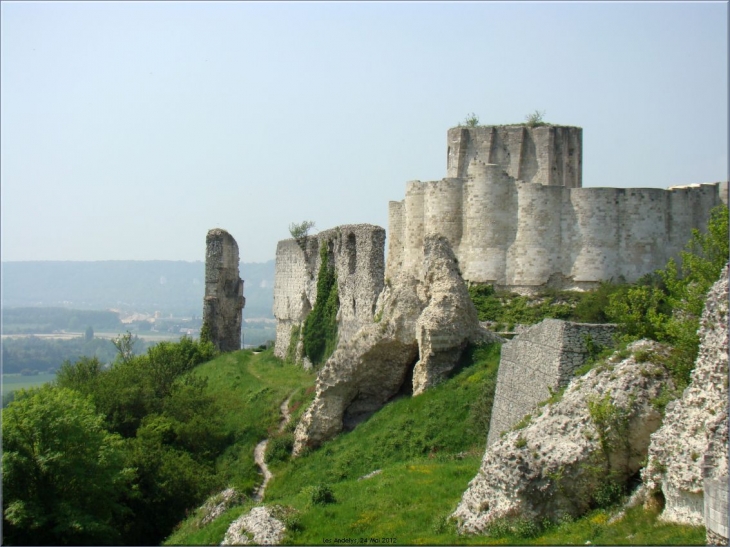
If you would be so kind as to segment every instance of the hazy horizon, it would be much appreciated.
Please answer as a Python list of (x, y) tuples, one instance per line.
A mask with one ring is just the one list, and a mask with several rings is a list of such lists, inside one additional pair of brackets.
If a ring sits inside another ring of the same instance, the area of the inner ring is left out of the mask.
[[(206, 260), (198, 260), (154, 259), (112, 259), (90, 260), (44, 260), (2, 260), (2, 263), (27, 262), (175, 262), (198, 263), (204, 263)], [(272, 257), (271, 259), (262, 261), (244, 261), (239, 259), (239, 264), (264, 264), (276, 260)]]
[(583, 127), (583, 186), (663, 187), (728, 180), (728, 6), (727, 2), (683, 3), (455, 3), (83, 2), (1, 2), (0, 81), (1, 262), (135, 260), (204, 261), (206, 233), (217, 226), (225, 229), (238, 241), (241, 263), (262, 263), (274, 259), (277, 241), (289, 238), (288, 224), (311, 219), (320, 231), (342, 224), (371, 223), (387, 228), (388, 200), (403, 200), (407, 180), (437, 180), (446, 176), (446, 131), (474, 111), (484, 125), (518, 123), (535, 110), (545, 111), (546, 122)]

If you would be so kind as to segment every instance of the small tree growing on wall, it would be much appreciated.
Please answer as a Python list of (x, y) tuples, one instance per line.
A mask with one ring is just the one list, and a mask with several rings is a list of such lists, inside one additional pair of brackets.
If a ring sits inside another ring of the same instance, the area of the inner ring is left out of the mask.
[(291, 223), (289, 227), (289, 231), (292, 237), (298, 241), (302, 239), (306, 238), (310, 230), (315, 227), (315, 223), (312, 221), (306, 221), (306, 220), (299, 223)]
[(545, 111), (536, 110), (525, 117), (526, 123), (529, 127), (535, 127), (537, 126), (546, 125), (546, 122), (544, 121)]
[(479, 123), (479, 118), (476, 114), (472, 112), (465, 118), (464, 123), (467, 127), (477, 127)]

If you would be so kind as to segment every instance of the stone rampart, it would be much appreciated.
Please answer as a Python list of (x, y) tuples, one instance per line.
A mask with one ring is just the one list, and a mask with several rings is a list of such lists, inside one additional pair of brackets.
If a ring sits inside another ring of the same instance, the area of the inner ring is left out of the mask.
[(718, 479), (704, 478), (703, 482), (704, 506), (704, 523), (706, 528), (708, 545), (727, 545), (730, 537), (728, 519), (730, 514), (728, 500), (730, 489), (727, 476)]
[(291, 340), (292, 333), (297, 333), (316, 302), (318, 273), (321, 266), (320, 248), (323, 243), (328, 246), (329, 256), (334, 258), (340, 304), (338, 315), (338, 332), (340, 337), (351, 337), (363, 324), (372, 323), (376, 303), (384, 283), (384, 254), (385, 230), (377, 226), (365, 224), (339, 226), (299, 240), (291, 239), (280, 241), (277, 246), (275, 272), (274, 297), (274, 315), (277, 321), (275, 355), (286, 359), (290, 346), (295, 350), (293, 356), (298, 363), (302, 358), (301, 342)]
[(206, 239), (205, 288), (203, 312), (203, 325), (207, 326), (211, 340), (220, 352), (235, 351), (241, 349), (242, 310), (245, 304), (243, 293), (243, 282), (239, 276), (239, 250), (235, 239), (224, 229), (213, 229), (208, 232)]
[(567, 386), (577, 368), (584, 364), (589, 355), (588, 338), (594, 344), (609, 347), (613, 346), (614, 325), (584, 324), (551, 319), (547, 319), (507, 342), (502, 347), (497, 382), (488, 438), (488, 446), (500, 439), (500, 433), (508, 430), (526, 415), (531, 413), (539, 403), (549, 398), (552, 390)]
[(712, 208), (727, 200), (727, 183), (712, 183), (668, 188), (581, 188), (581, 128), (547, 126), (531, 128), (524, 126), (499, 127), (456, 128), (449, 130), (448, 177), (439, 181), (409, 181), (403, 202), (390, 202), (389, 218), (391, 235), (387, 269), (389, 275), (402, 270), (419, 278), (423, 275), (423, 241), (426, 236), (445, 236), (455, 251), (464, 279), (470, 282), (485, 283), (523, 293), (530, 293), (547, 286), (565, 289), (589, 289), (606, 280), (634, 282), (644, 275), (664, 266), (670, 258), (679, 256), (694, 229), (705, 229)]
[(576, 127), (547, 125), (532, 127), (525, 125), (509, 125), (505, 126), (484, 126), (469, 128), (460, 127), (449, 129), (447, 136), (447, 177), (467, 178), (470, 173), (471, 165), (474, 159), (486, 164), (495, 164), (515, 179), (549, 185), (556, 185), (574, 188), (582, 186), (582, 128)]

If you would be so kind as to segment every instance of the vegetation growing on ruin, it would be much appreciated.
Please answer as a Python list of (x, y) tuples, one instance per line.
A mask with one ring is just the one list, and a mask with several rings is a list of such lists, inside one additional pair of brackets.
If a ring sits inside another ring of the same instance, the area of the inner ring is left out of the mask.
[(291, 330), (289, 343), (285, 357), (285, 362), (294, 364), (296, 360), (297, 347), (299, 340), (302, 327), (301, 325), (294, 325)]
[(200, 332), (200, 336), (199, 338), (202, 343), (212, 342), (210, 327), (208, 322), (203, 322)]
[(573, 316), (573, 311), (579, 297), (575, 294), (567, 291), (547, 293), (536, 297), (524, 296), (503, 291), (496, 291), (492, 285), (472, 284), (469, 288), (469, 293), (478, 313), (479, 321), (490, 321), (494, 323), (493, 329), (497, 331), (512, 330), (516, 324), (530, 325), (541, 321), (546, 318), (569, 319)]
[(546, 112), (544, 111), (535, 110), (535, 111), (527, 115), (525, 119), (526, 124), (530, 127), (535, 127), (545, 125), (544, 116)]
[(339, 309), (339, 299), (336, 273), (334, 264), (330, 265), (330, 258), (327, 243), (323, 241), (320, 250), (320, 266), (317, 283), (317, 297), (314, 307), (305, 320), (303, 330), (304, 353), (314, 365), (320, 364), (326, 360), (335, 349), (337, 342), (337, 313)]
[(673, 348), (670, 354), (664, 361), (680, 391), (688, 384), (699, 346), (697, 331), (707, 291), (718, 278), (722, 269), (728, 260), (728, 207), (721, 205), (713, 209), (706, 233), (695, 230), (681, 255), (681, 267), (672, 258), (665, 268), (644, 276), (634, 284), (603, 282), (596, 290), (581, 292), (547, 290), (537, 296), (521, 296), (514, 293), (498, 292), (490, 285), (473, 285), (469, 287), (469, 293), (477, 309), (480, 321), (493, 321), (493, 330), (512, 330), (516, 324), (535, 324), (546, 318), (553, 318), (591, 323), (617, 323), (621, 330), (623, 343), (646, 338), (670, 344)]
[(306, 220), (299, 223), (290, 223), (289, 230), (290, 234), (294, 239), (299, 240), (306, 238), (308, 235), (310, 230), (315, 227), (315, 223), (312, 221), (306, 221)]
[(468, 114), (463, 122), (465, 126), (470, 127), (477, 127), (479, 124), (479, 118), (476, 114), (472, 112), (472, 113)]
[(609, 297), (605, 313), (610, 320), (619, 324), (625, 341), (646, 338), (666, 343), (673, 346), (669, 356), (661, 361), (669, 370), (678, 389), (682, 390), (689, 382), (699, 346), (698, 328), (707, 292), (717, 280), (729, 257), (728, 236), (728, 208), (724, 204), (713, 209), (706, 234), (694, 229), (691, 238), (681, 255), (681, 267), (671, 258), (665, 268), (644, 277), (634, 286), (627, 285), (619, 286)]

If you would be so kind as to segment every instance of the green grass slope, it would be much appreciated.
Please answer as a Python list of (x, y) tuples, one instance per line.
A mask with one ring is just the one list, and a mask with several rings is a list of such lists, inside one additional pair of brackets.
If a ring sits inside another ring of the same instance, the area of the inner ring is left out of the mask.
[[(389, 404), (359, 426), (293, 461), (279, 450), (269, 463), (274, 479), (269, 483), (264, 500), (265, 505), (283, 507), (287, 529), (284, 544), (432, 544), (586, 544), (704, 544), (704, 529), (658, 523), (656, 510), (630, 509), (623, 520), (609, 524), (609, 510), (598, 510), (579, 520), (541, 529), (535, 527), (498, 531), (492, 536), (459, 536), (448, 519), (470, 481), (478, 471), (486, 440), (485, 409), (491, 405), (499, 359), (499, 345), (470, 349), (451, 379), (417, 397), (403, 397)], [(254, 356), (249, 351), (226, 355), (200, 367), (198, 372), (209, 377), (209, 387), (224, 403), (227, 425), (238, 435), (236, 444), (219, 459), (233, 481), (250, 491), (259, 477), (252, 456), (255, 443), (270, 434), (269, 452), (279, 439), (279, 446), (290, 446), (293, 422), (286, 433), (278, 435), (279, 405), (291, 392), (295, 421), (312, 398), (313, 375), (274, 359), (270, 351)], [(231, 508), (207, 526), (200, 526), (201, 512), (196, 510), (166, 541), (166, 545), (219, 544), (231, 522), (257, 504), (250, 500)]]
[(228, 479), (228, 484), (235, 487), (245, 494), (250, 494), (260, 481), (258, 469), (253, 458), (253, 451), (258, 442), (270, 436), (278, 427), (280, 416), (280, 405), (290, 394), (301, 400), (308, 389), (311, 393), (316, 378), (314, 374), (293, 365), (288, 365), (273, 356), (272, 350), (255, 355), (250, 349), (223, 355), (196, 368), (196, 373), (208, 380), (208, 392), (214, 395), (224, 413), (225, 429), (234, 436), (234, 441), (217, 460), (218, 471)]

